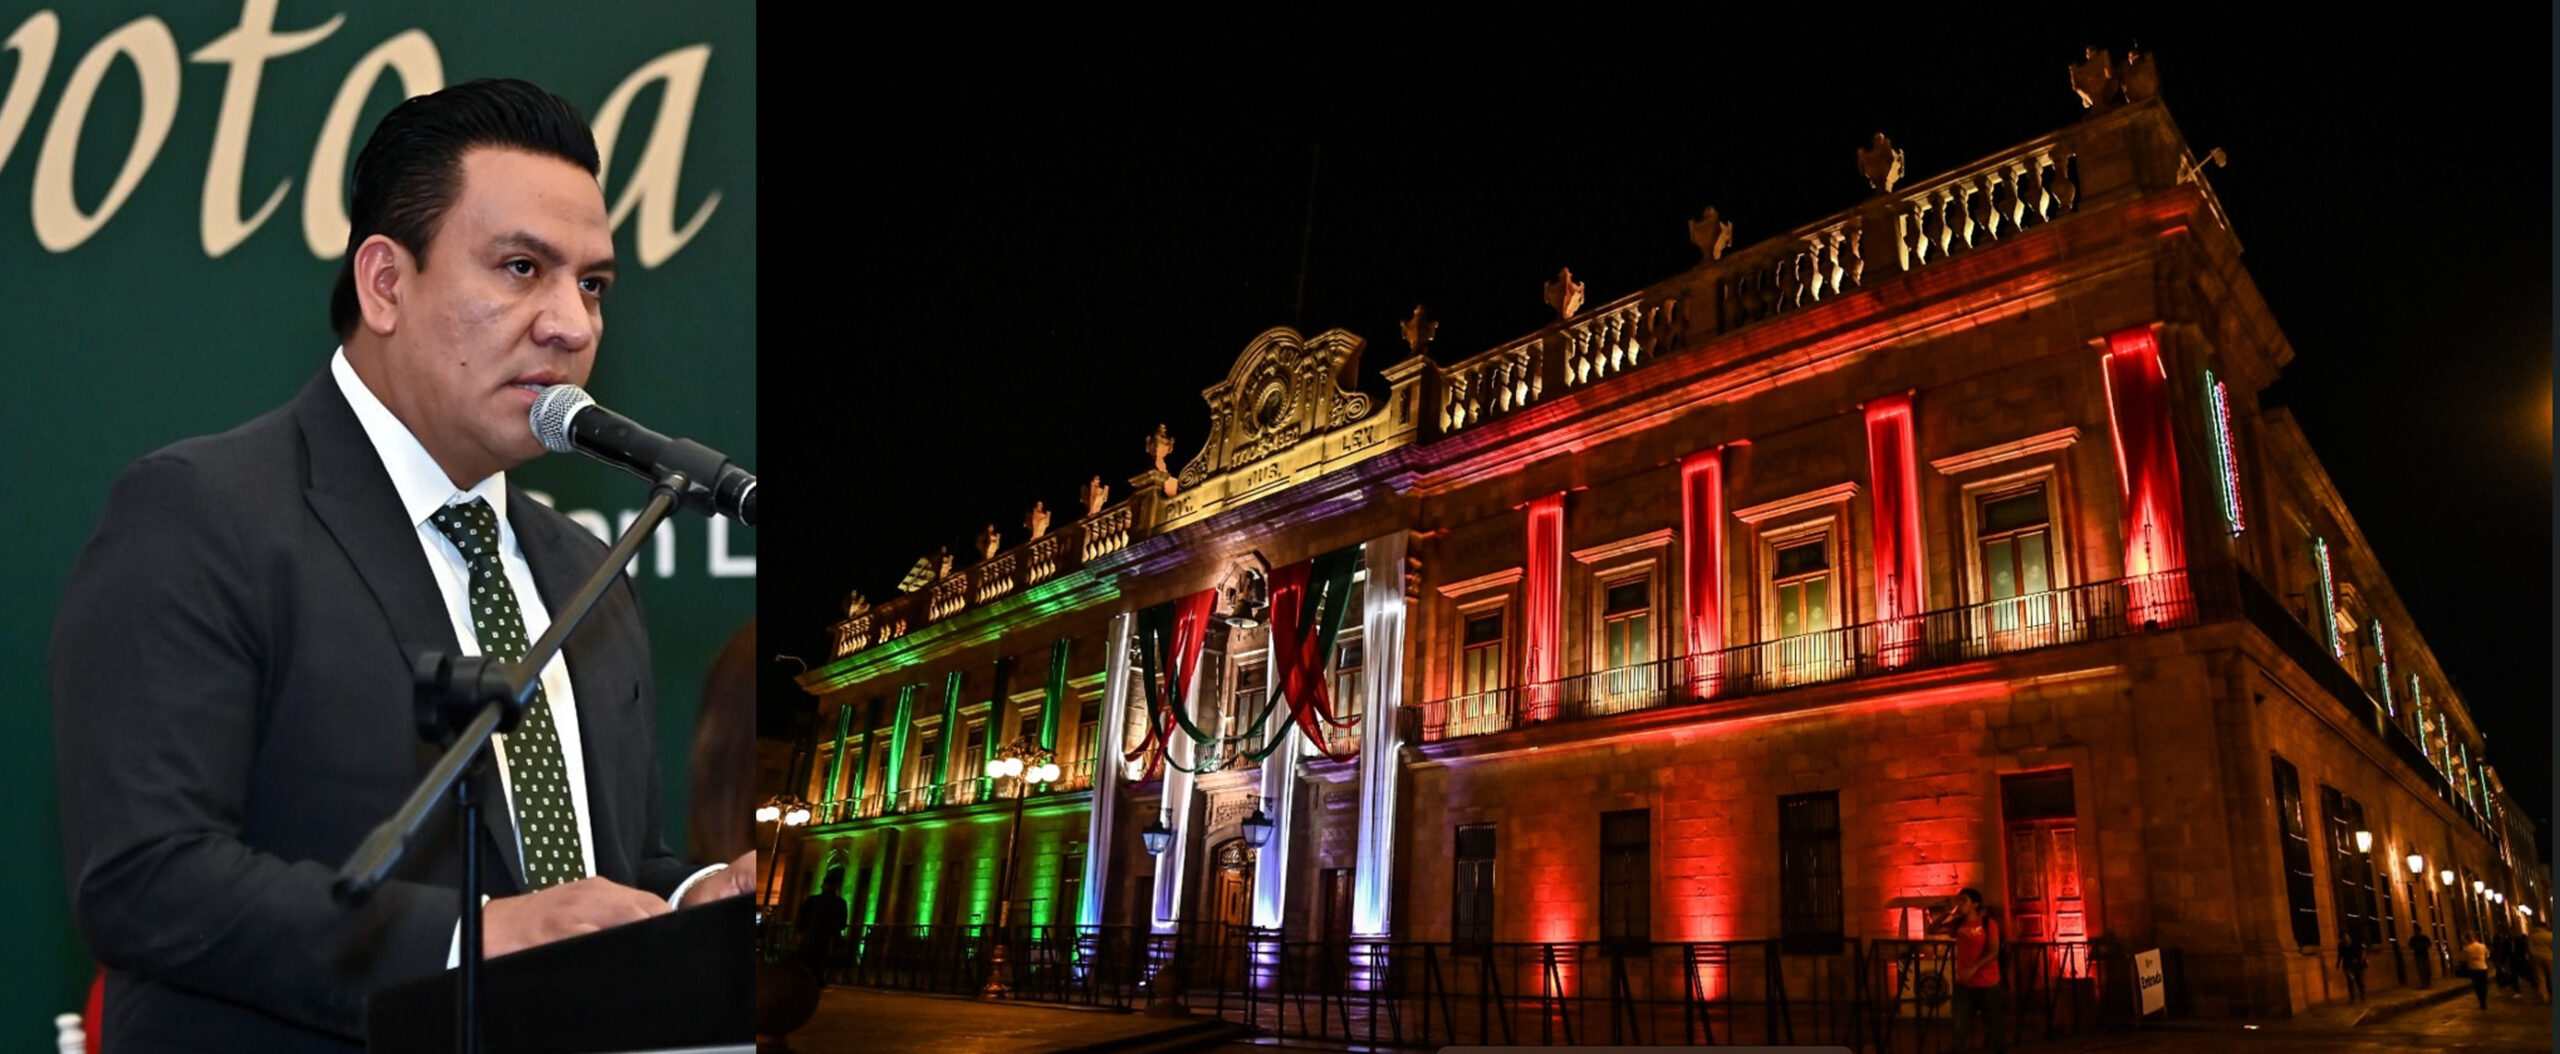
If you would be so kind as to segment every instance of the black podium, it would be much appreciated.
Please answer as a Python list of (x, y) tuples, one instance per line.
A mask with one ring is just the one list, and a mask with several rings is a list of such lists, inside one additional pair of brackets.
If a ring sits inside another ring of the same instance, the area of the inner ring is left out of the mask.
[[(752, 1050), (755, 990), (753, 898), (740, 896), (485, 961), (482, 980), (488, 1054), (615, 1054), (658, 1051)], [(384, 990), (369, 1000), (366, 1018), (367, 1049), (374, 1054), (442, 1054), (453, 1049), (458, 973), (452, 971)]]

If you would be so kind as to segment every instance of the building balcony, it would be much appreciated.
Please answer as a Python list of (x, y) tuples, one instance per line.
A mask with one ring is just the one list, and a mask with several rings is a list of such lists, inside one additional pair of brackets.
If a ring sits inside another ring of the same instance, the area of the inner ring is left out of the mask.
[[(1016, 778), (967, 777), (938, 784), (922, 784), (894, 791), (868, 794), (822, 802), (814, 807), (812, 823), (819, 825), (925, 812), (942, 808), (958, 808), (988, 803), (1011, 803), (1020, 792)], [(1093, 763), (1087, 759), (1061, 765), (1061, 778), (1029, 795), (1034, 800), (1060, 794), (1089, 791), (1093, 784)]]
[(1766, 641), (1717, 651), (1423, 703), (1421, 727), (1424, 742), (1500, 733), (1531, 725), (1612, 716), (1969, 661), (2063, 645), (2149, 633), (2234, 617), (2237, 606), (2228, 588), (2198, 590), (2199, 583), (2216, 582), (2180, 571), (2109, 581)]

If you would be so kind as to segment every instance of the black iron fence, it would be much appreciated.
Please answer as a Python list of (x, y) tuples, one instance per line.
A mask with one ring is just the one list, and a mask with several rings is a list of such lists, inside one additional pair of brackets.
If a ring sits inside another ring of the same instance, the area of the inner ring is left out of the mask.
[[(1135, 1009), (1165, 998), (1274, 1036), (1383, 1046), (1428, 1047), (1455, 1044), (1834, 1044), (1879, 1054), (1932, 1054), (1949, 1050), (1953, 1037), (1949, 941), (1847, 938), (1831, 953), (1794, 952), (1775, 939), (1604, 946), (1595, 942), (1458, 945), (1443, 942), (1286, 940), (1267, 932), (1191, 924), (1172, 934), (1127, 927), (1018, 927), (1005, 935), (1009, 984), (1018, 998)], [(2009, 943), (2000, 957), (2008, 1008), (1999, 1025), (2012, 1041), (2083, 1034), (2130, 1017), (2130, 960), (2103, 942)], [(981, 926), (856, 927), (831, 945), (822, 968), (834, 982), (951, 994), (977, 993), (990, 977), (996, 930)], [(792, 962), (803, 952), (787, 926), (767, 931), (766, 958)]]

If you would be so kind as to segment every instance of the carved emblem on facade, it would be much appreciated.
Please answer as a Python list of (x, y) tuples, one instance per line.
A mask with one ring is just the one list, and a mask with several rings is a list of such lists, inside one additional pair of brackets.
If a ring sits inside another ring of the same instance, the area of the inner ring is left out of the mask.
[(1108, 501), (1110, 488), (1103, 482), (1101, 477), (1097, 474), (1079, 491), (1079, 497), (1084, 506), (1084, 515), (1088, 517), (1096, 515)]
[[(1302, 443), (1370, 417), (1373, 407), (1369, 395), (1348, 389), (1355, 384), (1361, 343), (1357, 337), (1338, 329), (1307, 338), (1286, 327), (1268, 330), (1249, 344), (1223, 381), (1203, 392), (1211, 420), (1209, 436), (1178, 477), (1183, 489), (1197, 488), (1216, 476), (1297, 448)], [(1240, 489), (1253, 490), (1289, 477), (1291, 471), (1271, 464)]]
[(1558, 312), (1558, 319), (1569, 319), (1579, 311), (1584, 302), (1585, 284), (1574, 279), (1569, 267), (1560, 270), (1559, 275), (1544, 285), (1544, 301)]
[(1439, 322), (1427, 315), (1423, 306), (1417, 303), (1411, 315), (1400, 323), (1401, 335), (1414, 355), (1423, 355), (1435, 338)]
[(1035, 502), (1034, 506), (1026, 516), (1024, 523), (1029, 530), (1029, 540), (1037, 540), (1045, 536), (1051, 520), (1051, 514), (1045, 510), (1045, 503)]
[(1879, 192), (1891, 192), (1904, 175), (1904, 152), (1894, 147), (1882, 132), (1873, 135), (1870, 145), (1857, 151), (1859, 169), (1872, 188)]
[(1710, 262), (1720, 259), (1732, 241), (1732, 224), (1721, 219), (1719, 212), (1714, 206), (1708, 206), (1699, 216), (1688, 221), (1689, 238), (1702, 254), (1703, 261)]

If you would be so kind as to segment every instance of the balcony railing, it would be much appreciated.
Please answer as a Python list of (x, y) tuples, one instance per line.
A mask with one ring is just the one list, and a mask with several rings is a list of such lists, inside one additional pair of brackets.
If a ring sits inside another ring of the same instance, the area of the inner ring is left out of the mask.
[(2222, 578), (2190, 576), (2182, 571), (2115, 580), (1857, 625), (1529, 685), (1458, 696), (1422, 704), (1424, 741), (1483, 735), (1546, 722), (1592, 718), (1766, 692), (2199, 624), (2237, 615), (2237, 602)]
[[(813, 823), (821, 824), (924, 811), (940, 807), (969, 805), (985, 802), (1010, 802), (1018, 792), (1016, 779), (973, 777), (820, 803), (813, 810)], [(1034, 801), (1047, 795), (1091, 789), (1093, 781), (1093, 765), (1088, 759), (1061, 764), (1061, 779), (1032, 794)]]
[(1083, 566), (1129, 545), (1134, 512), (1126, 500), (1037, 538), (999, 552), (966, 569), (955, 570), (936, 579), (917, 592), (895, 596), (834, 625), (834, 655), (840, 658), (899, 638), (916, 629), (976, 606), (989, 604)]

